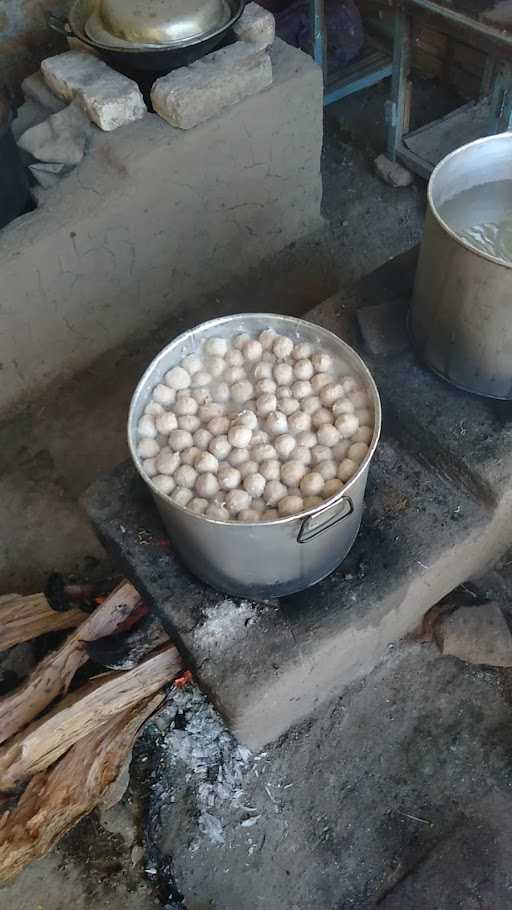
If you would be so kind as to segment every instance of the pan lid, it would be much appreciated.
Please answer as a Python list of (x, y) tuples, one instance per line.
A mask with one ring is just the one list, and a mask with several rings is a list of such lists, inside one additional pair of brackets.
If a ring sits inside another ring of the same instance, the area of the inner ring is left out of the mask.
[(190, 43), (223, 28), (230, 20), (232, 13), (231, 6), (228, 0), (99, 0), (95, 11), (87, 23), (86, 31), (93, 40), (102, 34), (104, 43), (126, 42), (132, 45), (172, 47)]

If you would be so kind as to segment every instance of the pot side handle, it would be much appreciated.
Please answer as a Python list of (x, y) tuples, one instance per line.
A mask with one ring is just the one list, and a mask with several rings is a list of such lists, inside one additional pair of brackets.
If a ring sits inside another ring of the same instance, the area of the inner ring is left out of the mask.
[(48, 27), (66, 37), (72, 36), (73, 33), (68, 21), (65, 16), (59, 16), (48, 11), (46, 18)]
[(325, 511), (333, 506), (328, 506), (320, 512), (306, 517), (302, 522), (297, 537), (297, 542), (301, 544), (306, 543), (310, 541), (353, 514), (354, 510), (352, 499), (345, 495), (340, 501), (341, 511), (334, 516), (318, 526), (316, 524), (311, 528), (312, 520), (316, 520)]

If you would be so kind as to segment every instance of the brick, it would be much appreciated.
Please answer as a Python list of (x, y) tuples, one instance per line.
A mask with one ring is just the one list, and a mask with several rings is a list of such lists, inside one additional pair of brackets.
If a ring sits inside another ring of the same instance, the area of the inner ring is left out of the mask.
[(24, 79), (21, 85), (22, 93), (27, 101), (33, 101), (47, 109), (49, 113), (55, 113), (61, 110), (65, 107), (65, 102), (50, 90), (40, 72), (36, 72)]
[(104, 62), (89, 54), (75, 50), (44, 60), (41, 69), (47, 84), (59, 97), (70, 100), (76, 97), (92, 122), (105, 131), (110, 131), (145, 116), (146, 108), (140, 90), (135, 82), (111, 69)]
[(273, 15), (258, 4), (254, 2), (250, 2), (246, 7), (240, 19), (234, 28), (234, 32), (241, 41), (248, 42), (261, 49), (265, 49), (273, 43), (275, 35), (275, 19)]
[(269, 55), (244, 42), (240, 42), (217, 51), (186, 67), (180, 68), (157, 80), (152, 88), (151, 99), (155, 111), (170, 124), (181, 129), (189, 129), (208, 119), (217, 115), (226, 108), (270, 86), (272, 82), (272, 66)]

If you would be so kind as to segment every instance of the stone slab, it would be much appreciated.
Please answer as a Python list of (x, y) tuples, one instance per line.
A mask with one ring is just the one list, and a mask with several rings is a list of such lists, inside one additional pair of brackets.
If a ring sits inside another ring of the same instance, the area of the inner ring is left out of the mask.
[(512, 667), (512, 636), (502, 611), (496, 602), (468, 607), (461, 607), (441, 618), (433, 630), (443, 656), (454, 656), (466, 662), (497, 667)]
[(273, 43), (275, 36), (275, 18), (272, 13), (265, 9), (255, 2), (251, 2), (246, 5), (243, 13), (241, 17), (234, 27), (234, 32), (240, 40), (248, 42), (259, 48), (263, 49), (268, 47)]
[(154, 110), (165, 120), (173, 126), (182, 129), (190, 129), (220, 113), (225, 109), (266, 88), (272, 83), (272, 65), (269, 55), (255, 47), (252, 43), (238, 42), (210, 54), (186, 67), (175, 70), (155, 81), (151, 93), (151, 99)]
[(147, 111), (140, 89), (134, 81), (112, 69), (96, 57), (79, 50), (73, 50), (44, 60), (41, 65), (42, 74), (51, 90), (59, 97), (69, 101), (76, 97), (92, 122), (105, 131), (111, 131), (144, 117)]
[(400, 353), (409, 347), (409, 341), (406, 326), (407, 305), (402, 301), (392, 301), (372, 306), (361, 307), (357, 312), (357, 319), (366, 350), (373, 354), (391, 354)]
[(18, 140), (18, 145), (35, 159), (42, 162), (72, 166), (79, 164), (84, 155), (90, 135), (91, 127), (87, 117), (77, 103), (73, 102), (60, 111), (51, 115), (42, 123), (32, 127), (22, 134)]
[(25, 78), (21, 84), (21, 88), (24, 98), (28, 101), (30, 100), (38, 103), (48, 110), (49, 113), (55, 113), (66, 106), (66, 102), (49, 89), (40, 70)]

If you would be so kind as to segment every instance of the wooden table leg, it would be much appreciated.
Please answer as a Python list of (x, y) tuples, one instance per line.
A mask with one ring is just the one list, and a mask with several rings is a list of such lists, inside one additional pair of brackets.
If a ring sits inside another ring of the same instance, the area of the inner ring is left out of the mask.
[(403, 134), (408, 127), (409, 121), (411, 98), (409, 82), (411, 39), (411, 24), (409, 15), (400, 5), (395, 8), (394, 24), (393, 55), (391, 90), (391, 98), (386, 103), (387, 141), (388, 157), (392, 160), (396, 160), (397, 150), (401, 144)]
[(323, 70), (325, 84), (327, 73), (327, 43), (325, 13), (325, 5), (324, 0), (310, 0), (310, 20), (312, 33), (313, 55), (315, 61)]

